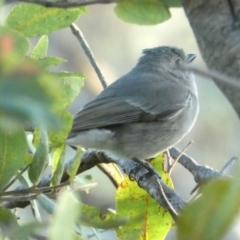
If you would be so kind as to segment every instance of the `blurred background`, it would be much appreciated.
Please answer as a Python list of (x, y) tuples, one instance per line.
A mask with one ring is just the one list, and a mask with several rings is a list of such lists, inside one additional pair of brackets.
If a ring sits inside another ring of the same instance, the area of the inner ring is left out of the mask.
[[(205, 66), (200, 53), (192, 31), (188, 21), (182, 8), (171, 8), (172, 18), (161, 24), (153, 26), (142, 26), (126, 23), (116, 17), (114, 10), (114, 4), (110, 5), (97, 5), (88, 7), (88, 13), (82, 16), (76, 23), (81, 29), (97, 60), (103, 72), (108, 85), (133, 68), (141, 54), (142, 49), (165, 45), (176, 46), (184, 49), (186, 53), (196, 53), (197, 57), (192, 64), (198, 67), (204, 68)], [(194, 158), (198, 163), (206, 165), (216, 169), (221, 169), (223, 166), (231, 157), (239, 155), (240, 128), (240, 123), (238, 118), (231, 106), (212, 81), (204, 78), (200, 76), (196, 76), (199, 93), (200, 111), (198, 119), (194, 128), (177, 146), (179, 149), (183, 149), (192, 139), (195, 142), (187, 149), (187, 154)], [(85, 86), (80, 95), (70, 107), (69, 105), (69, 109), (73, 114), (84, 105), (95, 97), (103, 89), (94, 71), (76, 39), (69, 28), (50, 34), (49, 39), (49, 47), (48, 56), (56, 56), (65, 58), (68, 62), (50, 70), (57, 71), (62, 70), (83, 73), (86, 77)], [(82, 200), (87, 203), (97, 205), (103, 209), (115, 207), (114, 198), (115, 189), (104, 175), (96, 167), (83, 175), (92, 175), (94, 179), (99, 185), (95, 188), (90, 190), (90, 194), (81, 194)], [(178, 164), (173, 171), (172, 176), (177, 192), (186, 200), (190, 197), (189, 193), (195, 185), (193, 178), (185, 169)], [(240, 229), (237, 221), (229, 234), (225, 236), (224, 240), (232, 240), (240, 238)], [(0, 9), (0, 23), (3, 23), (6, 16), (12, 6), (7, 6)], [(91, 229), (85, 228), (85, 239), (97, 239)], [(113, 231), (109, 233), (101, 232), (102, 239), (116, 239)], [(175, 239), (173, 229), (166, 239)], [(37, 39), (33, 39), (31, 43), (32, 49), (36, 43)]]

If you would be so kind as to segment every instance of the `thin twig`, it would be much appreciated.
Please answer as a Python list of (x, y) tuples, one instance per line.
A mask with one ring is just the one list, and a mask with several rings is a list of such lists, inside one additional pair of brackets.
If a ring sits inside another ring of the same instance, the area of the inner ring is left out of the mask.
[[(201, 184), (210, 180), (211, 179), (217, 178), (224, 175), (224, 174), (207, 166), (204, 166), (197, 163), (194, 159), (190, 157), (186, 154), (184, 154), (179, 158), (178, 162), (193, 175), (194, 179), (195, 180), (197, 184)], [(173, 159), (177, 159), (181, 153), (183, 151), (181, 151), (176, 148), (172, 147), (173, 148), (169, 149), (170, 154)]]
[(188, 148), (193, 142), (194, 141), (190, 141), (187, 145), (182, 151), (178, 157), (176, 158), (170, 166), (168, 171), (169, 175), (170, 175), (173, 169), (180, 158), (186, 151)]
[[(81, 31), (76, 24), (75, 25), (74, 23), (70, 25), (72, 32), (76, 37), (81, 45), (81, 46), (89, 60), (97, 75), (104, 89), (107, 87), (107, 84), (104, 77), (102, 72), (97, 62), (94, 58), (94, 56), (90, 48)], [(114, 166), (113, 167), (118, 170), (118, 176), (114, 175), (112, 169), (107, 166), (107, 165), (104, 164), (97, 167), (101, 168), (99, 169), (102, 171), (107, 175), (116, 188), (117, 188), (122, 180), (121, 174), (118, 168), (115, 164), (113, 164)]]
[(29, 164), (23, 168), (9, 183), (3, 188), (2, 192), (5, 192), (18, 178), (29, 168), (30, 164)]
[(21, 202), (30, 201), (36, 199), (36, 197), (39, 195), (37, 194), (32, 194), (28, 195), (14, 196), (7, 197), (9, 196), (5, 197), (0, 197), (0, 202), (6, 202), (4, 201), (13, 202)]
[(231, 87), (240, 91), (240, 82), (235, 79), (231, 77), (221, 73), (212, 70), (206, 69), (208, 70), (201, 69), (193, 66), (187, 65), (182, 66), (187, 70), (192, 71), (197, 74), (203, 76), (208, 77), (206, 78), (211, 78), (216, 82), (222, 84), (227, 85)]
[(164, 153), (164, 162), (165, 166), (164, 164), (164, 169), (167, 173), (168, 172), (171, 165), (171, 159), (172, 159), (170, 155), (169, 150), (166, 150)]
[[(106, 174), (116, 188), (118, 188), (122, 181), (124, 177), (123, 176), (120, 172), (116, 165), (114, 164), (111, 165), (113, 166), (109, 166), (109, 164), (104, 163), (100, 163), (99, 165), (98, 163), (98, 168), (104, 173)], [(118, 174), (116, 177), (116, 173)]]
[(162, 195), (163, 199), (165, 202), (165, 206), (167, 206), (167, 210), (175, 221), (176, 221), (178, 214), (177, 212), (169, 201), (166, 195), (165, 194), (165, 193), (161, 184), (160, 181), (159, 182), (157, 178), (156, 181), (159, 185), (159, 188)]
[(84, 51), (89, 60), (97, 75), (104, 89), (108, 86), (107, 85), (104, 77), (99, 67), (97, 62), (94, 58), (94, 56), (89, 46), (82, 33), (76, 24), (75, 25), (74, 23), (70, 25), (72, 32), (79, 41), (80, 45), (81, 43), (82, 48)]
[(198, 182), (192, 190), (191, 189), (190, 195), (191, 195), (197, 191), (197, 190), (200, 186), (200, 184)]
[(225, 175), (233, 165), (234, 164), (235, 164), (238, 159), (239, 158), (235, 156), (233, 157), (225, 164), (220, 172), (221, 173)]
[[(220, 175), (218, 176), (226, 176), (228, 171), (229, 171), (229, 170), (233, 165), (234, 164), (235, 164), (238, 159), (237, 157), (232, 157), (223, 167), (221, 171), (219, 173)], [(191, 195), (200, 187), (201, 183), (197, 183), (195, 187), (192, 189), (190, 193)]]
[(64, 182), (58, 185), (47, 187), (43, 187), (37, 188), (39, 187), (35, 186), (29, 188), (16, 190), (4, 192), (0, 193), (1, 198), (3, 196), (13, 195), (28, 194), (33, 193), (37, 194), (41, 194), (46, 192), (60, 188), (69, 184), (69, 181), (65, 181), (67, 182)]

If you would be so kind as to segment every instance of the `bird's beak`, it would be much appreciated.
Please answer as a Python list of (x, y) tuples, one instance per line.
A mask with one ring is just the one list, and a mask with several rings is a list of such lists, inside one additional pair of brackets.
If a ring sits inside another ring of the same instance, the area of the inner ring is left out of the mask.
[(196, 54), (187, 54), (187, 63), (191, 63), (196, 57)]

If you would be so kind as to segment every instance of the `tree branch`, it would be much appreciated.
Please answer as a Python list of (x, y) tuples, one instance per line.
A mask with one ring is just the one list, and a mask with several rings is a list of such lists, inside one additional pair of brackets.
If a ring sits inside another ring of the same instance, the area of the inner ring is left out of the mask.
[(98, 77), (104, 89), (108, 86), (107, 85), (104, 77), (102, 72), (101, 71), (100, 67), (98, 65), (97, 61), (96, 61), (92, 52), (89, 46), (82, 33), (76, 24), (74, 24), (74, 23), (70, 25), (72, 32), (76, 37), (81, 45), (82, 49), (84, 50), (85, 54), (88, 58)]
[[(126, 174), (130, 174), (130, 177), (134, 180), (138, 182), (139, 186), (146, 190), (157, 202), (171, 213), (174, 218), (175, 218), (179, 211), (185, 206), (185, 202), (174, 189), (172, 189), (163, 183), (161, 179), (157, 178), (156, 175), (147, 173), (147, 170), (143, 168), (133, 161), (120, 160), (116, 163), (123, 169)], [(226, 176), (226, 172), (217, 171), (208, 167), (202, 166), (200, 165), (194, 160), (185, 154), (183, 154), (178, 161), (182, 165), (193, 174), (194, 178), (197, 183), (201, 184), (213, 178)], [(77, 174), (79, 174), (93, 167), (98, 164), (103, 162), (107, 163), (116, 161), (108, 158), (104, 153), (97, 151), (88, 150), (83, 153), (81, 164), (78, 169)], [(7, 201), (3, 202), (2, 206), (10, 209), (18, 207), (23, 209), (31, 203), (28, 201)], [(37, 187), (46, 187), (50, 185), (51, 181), (51, 174), (41, 180)], [(67, 171), (68, 166), (72, 163), (72, 160), (65, 164), (64, 173), (61, 182), (67, 182), (69, 178)], [(169, 151), (172, 158), (177, 159), (181, 151), (175, 148), (171, 148)], [(20, 186), (15, 190), (24, 189), (24, 186)]]
[(5, 3), (8, 4), (18, 2), (22, 2), (38, 4), (47, 7), (51, 7), (66, 8), (83, 6), (99, 4), (106, 4), (113, 3), (116, 1), (114, 0), (58, 0), (54, 1), (48, 0), (5, 0)]
[(229, 87), (236, 90), (236, 91), (240, 92), (240, 83), (238, 80), (221, 73), (220, 73), (216, 71), (208, 70), (208, 69), (206, 70), (195, 67), (194, 66), (184, 65), (184, 67), (185, 69), (193, 72), (197, 74), (208, 78), (212, 78), (215, 82), (222, 85), (226, 87)]

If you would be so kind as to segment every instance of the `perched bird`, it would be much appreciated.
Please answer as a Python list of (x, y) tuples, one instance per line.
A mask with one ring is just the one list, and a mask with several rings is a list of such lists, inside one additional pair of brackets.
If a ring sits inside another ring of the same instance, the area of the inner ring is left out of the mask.
[(196, 56), (195, 54), (184, 54), (183, 50), (173, 47), (163, 46), (144, 50), (136, 66), (128, 73), (120, 78), (110, 85), (99, 94), (96, 99), (84, 106), (74, 117), (73, 126), (67, 141), (68, 145), (80, 146), (104, 151), (110, 158), (117, 159), (136, 160), (140, 161), (154, 157), (179, 142), (192, 128), (196, 120), (199, 110), (197, 89), (194, 76), (192, 72), (185, 70), (183, 65), (192, 62)]

